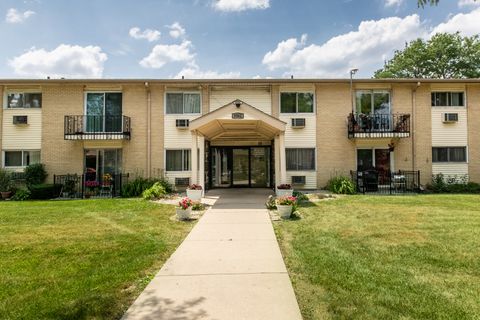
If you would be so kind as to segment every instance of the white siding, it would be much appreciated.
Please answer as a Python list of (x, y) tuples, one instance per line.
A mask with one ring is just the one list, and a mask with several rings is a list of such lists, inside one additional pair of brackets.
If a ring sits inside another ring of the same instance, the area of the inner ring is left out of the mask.
[[(297, 114), (291, 114), (287, 115), (280, 115), (280, 120), (287, 123), (285, 133), (285, 148), (298, 147), (316, 147), (316, 116), (313, 114)], [(306, 123), (305, 127), (300, 129), (296, 129), (292, 128), (291, 123), (291, 118), (305, 118)]]
[(175, 184), (175, 178), (187, 178), (187, 177), (191, 179), (191, 171), (167, 171), (169, 172), (165, 172), (165, 176), (170, 183)]
[[(467, 120), (467, 112), (465, 107), (432, 107), (432, 146), (467, 146), (468, 141)], [(444, 113), (458, 113), (458, 122), (450, 123), (443, 123), (443, 117)]]
[(236, 89), (229, 90), (223, 89), (212, 89), (210, 96), (210, 111), (213, 111), (238, 99), (264, 112), (264, 113), (271, 114), (271, 94), (269, 90), (264, 88), (257, 88), (255, 89), (246, 89), (242, 90)]
[(432, 172), (433, 174), (437, 174), (442, 173), (446, 177), (456, 175), (467, 175), (468, 173), (468, 163), (433, 163), (432, 166)]
[(291, 183), (291, 177), (294, 176), (305, 176), (306, 178), (306, 184), (302, 186), (294, 186), (294, 189), (317, 189), (317, 178), (316, 171), (287, 171), (287, 179), (288, 183)]
[[(41, 109), (5, 109), (3, 110), (2, 150), (41, 150), (42, 119), (42, 113)], [(23, 116), (24, 115), (28, 116), (28, 125), (13, 125), (13, 115)]]
[(165, 115), (164, 120), (164, 149), (190, 149), (191, 147), (192, 139), (190, 131), (188, 128), (184, 129), (180, 129), (176, 128), (176, 119), (188, 119), (191, 121), (196, 118), (200, 117), (202, 115), (185, 115), (178, 114), (174, 115)]

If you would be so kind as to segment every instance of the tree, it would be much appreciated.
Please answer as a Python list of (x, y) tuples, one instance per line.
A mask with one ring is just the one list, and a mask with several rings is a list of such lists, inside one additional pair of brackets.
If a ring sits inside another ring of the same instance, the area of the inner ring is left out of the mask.
[[(438, 4), (439, 0), (418, 0), (418, 7), (422, 7), (422, 9), (425, 5), (430, 4), (431, 6), (436, 5)], [(478, 1), (476, 0), (475, 0), (473, 1)]]
[(394, 57), (385, 63), (384, 67), (375, 72), (374, 78), (438, 78), (442, 79), (457, 78), (480, 78), (480, 39), (478, 35), (470, 37), (462, 37), (458, 32), (454, 34), (444, 33), (437, 34), (427, 41), (420, 39), (415, 40), (406, 45), (405, 49), (395, 51)]

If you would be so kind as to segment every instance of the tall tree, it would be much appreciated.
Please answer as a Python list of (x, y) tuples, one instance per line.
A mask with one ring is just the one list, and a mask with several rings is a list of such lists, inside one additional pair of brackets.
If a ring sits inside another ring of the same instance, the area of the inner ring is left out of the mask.
[[(418, 7), (423, 7), (428, 4), (433, 5), (431, 6), (436, 5), (439, 3), (439, 0), (418, 0)], [(476, 1), (478, 0), (473, 0)]]
[(415, 40), (406, 45), (405, 49), (396, 51), (393, 58), (385, 63), (384, 67), (376, 71), (374, 75), (375, 78), (439, 78), (443, 79), (454, 78), (480, 78), (480, 39), (478, 35), (470, 37), (463, 37), (458, 33), (453, 34), (447, 33), (441, 33), (435, 35), (430, 39), (426, 41), (422, 39)]

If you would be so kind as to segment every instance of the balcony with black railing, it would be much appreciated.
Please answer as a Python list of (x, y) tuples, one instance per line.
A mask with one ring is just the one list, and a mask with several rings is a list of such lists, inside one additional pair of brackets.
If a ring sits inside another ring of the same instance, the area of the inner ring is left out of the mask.
[(64, 119), (64, 140), (129, 140), (131, 135), (131, 121), (130, 117), (124, 116), (108, 116), (86, 115), (67, 115)]
[(348, 139), (363, 138), (367, 139), (372, 138), (406, 138), (410, 136), (410, 114), (350, 114), (348, 117)]

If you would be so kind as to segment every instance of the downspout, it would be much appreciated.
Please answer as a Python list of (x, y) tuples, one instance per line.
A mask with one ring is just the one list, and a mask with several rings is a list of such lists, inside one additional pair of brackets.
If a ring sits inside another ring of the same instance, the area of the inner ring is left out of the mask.
[(412, 91), (412, 116), (411, 123), (412, 143), (412, 171), (416, 171), (416, 144), (415, 146), (416, 129), (415, 123), (416, 117), (416, 99), (417, 89), (420, 87), (421, 83), (417, 82), (416, 86)]
[(148, 82), (145, 82), (145, 86), (147, 98), (147, 178), (151, 178), (151, 91)]

